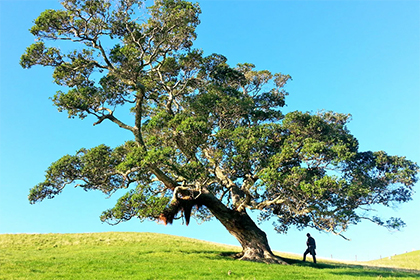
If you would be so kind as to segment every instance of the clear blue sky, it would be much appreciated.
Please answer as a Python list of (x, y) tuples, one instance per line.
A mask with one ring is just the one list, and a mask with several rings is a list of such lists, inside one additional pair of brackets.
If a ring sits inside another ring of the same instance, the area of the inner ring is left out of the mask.
[[(241, 62), (255, 63), (257, 68), (290, 74), (293, 79), (288, 85), (287, 111), (299, 110), (315, 112), (322, 109), (352, 114), (353, 119), (349, 126), (350, 131), (360, 140), (360, 150), (383, 150), (390, 154), (403, 155), (416, 162), (420, 162), (420, 1), (390, 1), (217, 1), (199, 1), (202, 7), (201, 24), (198, 29), (198, 38), (195, 46), (204, 50), (206, 54), (221, 53), (228, 58), (231, 65)], [(59, 88), (52, 83), (51, 70), (39, 67), (24, 71), (19, 65), (20, 54), (35, 40), (28, 31), (34, 19), (45, 9), (61, 7), (56, 1), (40, 1), (0, 0), (0, 233), (50, 233), (120, 231), (159, 232), (217, 242), (238, 245), (237, 241), (216, 221), (200, 225), (192, 222), (188, 227), (179, 223), (169, 226), (135, 220), (112, 227), (99, 221), (99, 216), (102, 211), (113, 206), (117, 196), (107, 199), (101, 193), (85, 192), (81, 189), (69, 188), (56, 198), (31, 206), (26, 199), (30, 188), (43, 180), (44, 172), (50, 163), (67, 154), (72, 154), (82, 147), (90, 148), (103, 143), (113, 147), (130, 138), (128, 134), (111, 124), (106, 123), (93, 127), (93, 119), (68, 119), (65, 113), (58, 113), (49, 99)], [(329, 234), (316, 232), (309, 229), (302, 232), (291, 229), (287, 235), (275, 234), (270, 224), (262, 224), (273, 250), (300, 253), (305, 249), (306, 231), (311, 232), (317, 241), (319, 256), (350, 260), (367, 260), (420, 249), (419, 231), (420, 197), (419, 184), (416, 184), (417, 193), (412, 201), (392, 209), (379, 208), (379, 214), (385, 216), (401, 216), (408, 225), (400, 232), (391, 232), (366, 222), (350, 228), (346, 235), (351, 241)]]

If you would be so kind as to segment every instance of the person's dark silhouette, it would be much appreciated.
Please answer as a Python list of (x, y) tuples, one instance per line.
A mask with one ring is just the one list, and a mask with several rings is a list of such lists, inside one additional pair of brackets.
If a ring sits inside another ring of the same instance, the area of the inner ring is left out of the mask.
[(307, 248), (305, 252), (304, 253), (303, 257), (303, 261), (306, 261), (306, 256), (308, 253), (312, 255), (313, 259), (313, 262), (316, 263), (316, 253), (315, 251), (316, 247), (316, 243), (314, 238), (308, 233), (307, 232), (307, 236), (308, 238), (306, 244), (307, 244)]

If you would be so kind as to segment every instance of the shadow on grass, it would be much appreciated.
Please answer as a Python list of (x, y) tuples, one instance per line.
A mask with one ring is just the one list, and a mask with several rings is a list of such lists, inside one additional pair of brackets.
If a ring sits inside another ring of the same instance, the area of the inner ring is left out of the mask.
[[(283, 257), (278, 256), (290, 265), (302, 267), (308, 267), (316, 269), (328, 270), (328, 274), (339, 276), (364, 277), (373, 278), (405, 278), (420, 279), (420, 271), (385, 267), (372, 267), (355, 264), (333, 263), (323, 263), (322, 261), (315, 264), (311, 261), (304, 262), (301, 260)], [(219, 260), (223, 259), (236, 260), (235, 255), (237, 255), (239, 251), (228, 251), (222, 252), (215, 250), (210, 250), (204, 251), (198, 250), (196, 251), (182, 251), (182, 253), (193, 254), (199, 254), (201, 258), (204, 258), (212, 260)]]
[(218, 254), (219, 256), (230, 259), (235, 259), (235, 255), (236, 255), (240, 252), (236, 251), (225, 251), (227, 252), (222, 252)]
[(322, 263), (304, 262), (300, 260), (285, 258), (281, 258), (291, 265), (316, 268), (317, 269), (326, 269), (331, 270), (331, 274), (346, 276), (359, 277), (364, 277), (383, 278), (387, 277), (402, 278), (407, 278), (420, 279), (420, 271), (414, 270), (409, 270), (400, 268), (380, 267), (371, 267), (360, 265), (354, 264), (326, 263)]
[[(305, 261), (283, 257), (280, 258), (289, 264), (289, 265), (305, 267), (309, 267), (317, 269), (323, 269), (330, 270), (329, 273), (334, 275), (358, 277), (387, 278), (385, 277), (394, 278), (407, 278), (420, 279), (420, 271), (414, 270), (409, 270), (400, 268), (378, 267), (372, 267), (361, 265), (353, 264), (331, 263), (327, 263), (319, 262), (315, 264), (311, 261)], [(227, 258), (228, 259), (235, 259), (234, 257), (238, 252), (231, 251), (227, 252), (223, 252), (212, 256), (213, 257), (208, 256), (208, 258), (215, 259)], [(214, 252), (207, 252), (211, 254)]]
[(199, 250), (195, 251), (187, 250), (179, 250), (182, 254), (186, 254), (189, 255), (193, 254), (200, 255), (200, 257), (212, 260), (217, 260), (229, 258), (229, 259), (233, 259), (234, 258), (230, 256), (238, 253), (236, 252), (226, 252), (220, 253), (220, 251), (214, 250)]

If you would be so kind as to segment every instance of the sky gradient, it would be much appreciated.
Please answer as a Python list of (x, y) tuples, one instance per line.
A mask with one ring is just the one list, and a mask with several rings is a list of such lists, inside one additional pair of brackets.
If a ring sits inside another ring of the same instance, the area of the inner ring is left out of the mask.
[[(203, 50), (205, 54), (220, 53), (227, 57), (230, 65), (247, 62), (255, 64), (257, 68), (292, 75), (292, 79), (285, 88), (290, 94), (286, 99), (285, 112), (329, 110), (353, 115), (348, 128), (359, 141), (361, 151), (374, 151), (383, 150), (392, 155), (406, 156), (410, 160), (420, 163), (420, 1), (401, 0), (335, 1), (224, 1), (204, 0), (199, 2), (202, 8), (201, 23), (197, 30), (198, 37), (194, 46)], [(61, 88), (52, 83), (51, 69), (39, 67), (23, 70), (19, 64), (20, 56), (35, 39), (28, 31), (36, 17), (46, 9), (56, 9), (61, 7), (58, 1), (0, 0), (0, 233), (57, 233), (119, 231), (158, 232), (235, 245), (240, 245), (217, 220), (199, 225), (193, 221), (188, 227), (177, 221), (174, 225), (166, 226), (151, 222), (140, 223), (134, 220), (112, 227), (99, 221), (101, 212), (113, 206), (120, 192), (108, 199), (102, 193), (88, 192), (75, 188), (69, 188), (56, 198), (31, 206), (27, 199), (29, 189), (42, 181), (47, 167), (65, 154), (73, 154), (82, 147), (89, 148), (102, 144), (114, 147), (131, 139), (131, 135), (111, 123), (106, 123), (93, 127), (94, 118), (68, 119), (66, 113), (59, 113), (48, 98)], [(292, 228), (286, 235), (275, 234), (269, 222), (260, 226), (266, 232), (273, 250), (300, 254), (305, 250), (306, 232), (310, 232), (317, 241), (317, 252), (320, 257), (348, 260), (369, 260), (420, 249), (419, 231), (420, 196), (417, 182), (414, 200), (391, 209), (378, 208), (379, 216), (400, 216), (408, 225), (401, 232), (391, 232), (367, 222), (351, 227), (345, 234), (352, 241), (346, 241), (340, 237), (311, 230), (298, 231)]]

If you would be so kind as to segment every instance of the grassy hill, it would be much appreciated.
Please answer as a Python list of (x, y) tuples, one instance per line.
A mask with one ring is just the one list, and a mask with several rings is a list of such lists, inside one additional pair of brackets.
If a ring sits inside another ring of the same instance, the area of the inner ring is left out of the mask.
[(391, 269), (367, 268), (361, 265), (353, 265), (320, 261), (316, 266), (309, 262), (303, 263), (290, 256), (281, 256), (289, 258), (290, 265), (271, 265), (233, 260), (227, 255), (240, 250), (236, 247), (217, 244), (175, 236), (147, 233), (126, 233), (111, 232), (107, 233), (61, 234), (22, 234), (12, 235), (8, 234), (0, 235), (0, 279), (143, 279), (323, 279), (420, 279), (420, 272)]
[(366, 264), (371, 265), (375, 265), (389, 267), (393, 267), (404, 268), (409, 269), (420, 270), (420, 250), (419, 250), (407, 253), (388, 257), (380, 259), (367, 262), (366, 263)]

